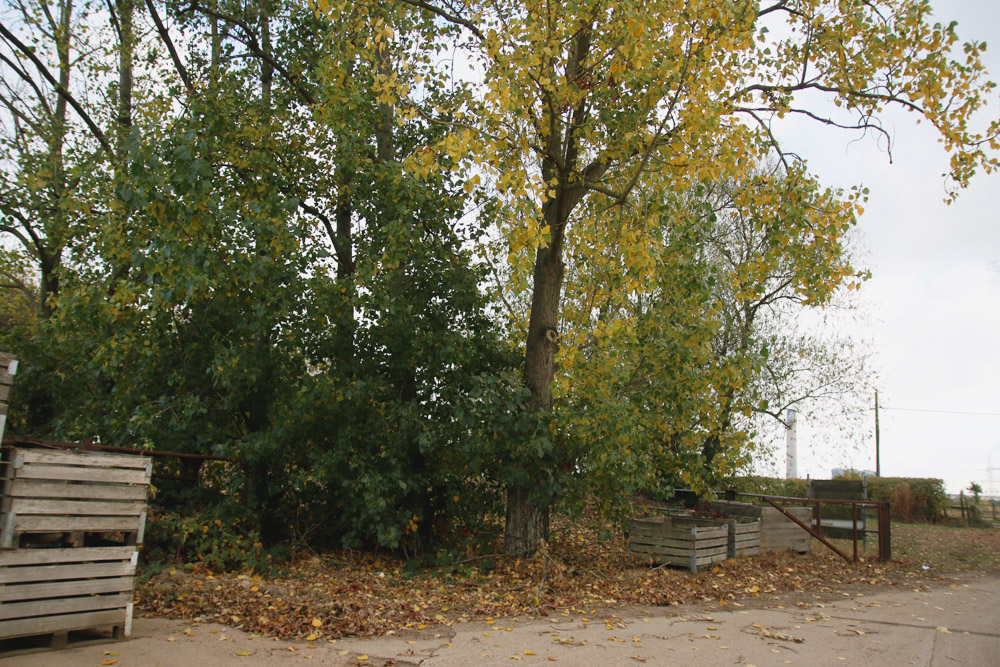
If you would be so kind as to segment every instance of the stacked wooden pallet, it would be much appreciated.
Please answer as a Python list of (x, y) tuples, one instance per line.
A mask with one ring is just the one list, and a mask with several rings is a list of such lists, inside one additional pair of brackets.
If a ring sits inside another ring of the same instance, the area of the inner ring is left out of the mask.
[(732, 559), (740, 557), (758, 555), (761, 551), (761, 520), (743, 517), (730, 519), (727, 522), (729, 526), (728, 557)]
[(14, 356), (0, 351), (0, 441), (2, 439), (5, 428), (6, 418), (10, 393), (14, 375), (17, 368), (17, 361)]
[(151, 465), (148, 457), (8, 447), (3, 450), (0, 469), (0, 639), (51, 634), (53, 644), (64, 643), (70, 631), (111, 627), (116, 638), (129, 635), (131, 627), (133, 587), (138, 545), (142, 542)]
[(671, 516), (659, 516), (631, 520), (629, 532), (629, 549), (631, 553), (650, 555), (656, 563), (686, 567), (695, 573), (698, 568), (727, 559), (729, 527), (725, 521)]
[[(791, 550), (804, 553), (810, 549), (811, 535), (805, 530), (774, 507), (754, 505), (745, 503), (720, 501), (709, 503), (714, 512), (735, 518), (742, 517), (760, 520), (760, 549), (765, 552)], [(789, 513), (808, 526), (812, 520), (812, 509), (807, 507), (786, 508)]]

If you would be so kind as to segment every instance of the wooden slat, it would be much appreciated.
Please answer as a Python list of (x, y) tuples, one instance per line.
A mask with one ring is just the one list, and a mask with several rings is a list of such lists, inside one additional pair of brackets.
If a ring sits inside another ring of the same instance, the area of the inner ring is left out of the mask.
[(711, 529), (703, 531), (699, 530), (693, 534), (691, 529), (683, 530), (671, 530), (663, 528), (635, 527), (630, 530), (630, 534), (641, 535), (650, 535), (670, 537), (674, 539), (689, 539), (694, 540), (724, 538), (728, 535), (728, 530), (724, 527), (721, 529)]
[(135, 565), (129, 561), (111, 562), (65, 565), (47, 565), (31, 567), (8, 567), (0, 568), (0, 584), (19, 583), (87, 578), (134, 576), (135, 572)]
[(680, 524), (671, 522), (670, 523), (648, 522), (644, 520), (637, 520), (630, 523), (630, 532), (637, 531), (645, 531), (659, 534), (666, 533), (682, 533), (691, 534), (693, 529), (699, 537), (704, 536), (711, 536), (724, 535), (728, 533), (728, 526), (724, 525), (718, 526), (701, 526), (685, 522)]
[(43, 600), (37, 600), (0, 604), (0, 620), (32, 617), (46, 615), (86, 612), (101, 610), (124, 608), (132, 599), (132, 595), (128, 593), (95, 596), (91, 595), (81, 597)]
[(136, 552), (136, 546), (107, 546), (101, 547), (23, 549), (0, 551), (0, 566), (15, 566), (89, 562), (130, 560)]
[(94, 468), (56, 465), (34, 464), (26, 464), (15, 471), (18, 479), (35, 479), (77, 481), (91, 481), (95, 482), (145, 484), (149, 483), (149, 475), (143, 470), (104, 468)]
[(0, 402), (8, 402), (10, 394), (10, 384), (0, 383)]
[(62, 615), (13, 620), (0, 622), (0, 638), (5, 638), (65, 631), (89, 629), (104, 626), (122, 625), (126, 622), (127, 609), (121, 609)]
[(100, 499), (105, 500), (145, 500), (147, 496), (147, 489), (145, 485), (119, 485), (88, 483), (71, 484), (32, 479), (15, 479), (11, 482), (8, 496), (15, 497)]
[(145, 510), (145, 503), (136, 501), (116, 502), (87, 501), (76, 499), (70, 500), (36, 499), (14, 498), (10, 504), (10, 510), (19, 515), (86, 515), (137, 516)]
[(140, 527), (139, 519), (143, 516), (79, 516), (15, 515), (13, 533), (47, 532), (72, 532), (76, 531), (93, 532), (137, 532)]
[(118, 577), (114, 578), (72, 580), (53, 582), (22, 584), (15, 585), (11, 584), (0, 586), (0, 603), (21, 600), (34, 600), (48, 598), (98, 594), (107, 593), (128, 593), (130, 596), (134, 585), (134, 577)]
[(149, 466), (151, 458), (138, 455), (119, 455), (99, 453), (86, 453), (18, 448), (16, 453), (21, 455), (25, 464), (36, 463), (59, 465), (73, 465), (110, 468), (114, 467), (145, 470)]
[(724, 547), (729, 543), (725, 537), (708, 540), (688, 541), (671, 539), (663, 537), (647, 537), (640, 537), (630, 538), (630, 544), (640, 545), (639, 544), (681, 549), (704, 548), (709, 548), (721, 546)]

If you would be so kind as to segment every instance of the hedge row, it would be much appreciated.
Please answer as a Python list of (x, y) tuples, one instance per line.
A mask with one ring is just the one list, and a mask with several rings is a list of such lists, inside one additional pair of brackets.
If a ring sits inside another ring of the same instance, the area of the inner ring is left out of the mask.
[(869, 499), (891, 503), (891, 516), (893, 520), (904, 522), (936, 522), (945, 518), (949, 502), (943, 480), (932, 478), (907, 478), (885, 477), (876, 478), (870, 477), (868, 481)]
[(808, 480), (802, 479), (788, 479), (757, 476), (752, 475), (724, 479), (721, 486), (722, 490), (734, 490), (741, 493), (757, 494), (790, 497), (806, 498)]
[[(892, 520), (904, 522), (936, 522), (945, 518), (949, 501), (942, 479), (929, 478), (867, 477), (868, 497), (872, 500), (890, 503)], [(792, 497), (807, 497), (808, 479), (784, 479), (756, 476), (723, 479), (722, 489), (731, 489), (737, 492)]]

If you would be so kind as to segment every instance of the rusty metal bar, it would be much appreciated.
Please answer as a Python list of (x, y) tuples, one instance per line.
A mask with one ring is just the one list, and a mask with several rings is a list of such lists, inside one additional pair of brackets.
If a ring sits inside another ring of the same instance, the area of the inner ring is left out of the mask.
[(78, 449), (86, 451), (101, 451), (119, 453), (139, 454), (146, 456), (204, 460), (223, 461), (240, 463), (237, 459), (219, 456), (157, 450), (149, 450), (97, 444), (92, 442), (67, 442), (49, 441), (31, 438), (19, 438), (17, 439), (7, 439), (3, 440), (3, 445), (32, 445), (50, 447), (60, 449)]
[(777, 496), (762, 494), (736, 492), (734, 495), (764, 499), (770, 498), (770, 499), (782, 502), (813, 503), (820, 501), (826, 504), (839, 504), (848, 505), (853, 504), (876, 507), (882, 504), (880, 501), (868, 500), (823, 499)]
[[(882, 501), (862, 500), (821, 499), (773, 496), (759, 494), (732, 492), (731, 496), (742, 496), (760, 498), (773, 506), (832, 550), (849, 562), (856, 562), (857, 558), (857, 506), (876, 507), (878, 511), (878, 537), (879, 561), (886, 562), (891, 560), (891, 543), (890, 504)], [(852, 505), (854, 514), (852, 522), (852, 539), (854, 550), (854, 561), (849, 558), (825, 539), (779, 506), (775, 502), (794, 502), (812, 504), (816, 504), (817, 524), (819, 520), (821, 503), (848, 505)]]
[[(853, 562), (849, 557), (828, 541), (823, 536), (812, 529), (776, 503), (770, 496), (762, 496), (763, 499), (783, 514), (841, 557), (848, 562)], [(805, 501), (814, 503), (823, 502), (812, 499)]]

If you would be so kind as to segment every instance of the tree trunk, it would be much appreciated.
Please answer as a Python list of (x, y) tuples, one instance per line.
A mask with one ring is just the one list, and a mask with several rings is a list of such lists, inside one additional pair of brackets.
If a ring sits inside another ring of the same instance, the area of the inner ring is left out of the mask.
[(261, 59), (261, 97), (262, 105), (266, 113), (270, 112), (273, 75), (273, 67), (271, 63), (272, 49), (270, 25), (270, 7), (267, 0), (260, 0), (258, 8), (260, 13), (261, 50), (265, 57)]
[[(64, 146), (66, 133), (67, 100), (61, 95), (56, 98), (52, 137), (49, 144), (52, 169), (51, 194), (55, 213), (51, 220), (52, 224), (44, 223), (46, 242), (37, 244), (37, 252), (40, 262), (40, 279), (39, 304), (41, 316), (48, 319), (54, 311), (52, 303), (59, 293), (59, 271), (61, 266), (62, 242), (53, 240), (65, 238), (66, 218), (62, 200), (66, 191), (64, 163)], [(54, 30), (59, 63), (59, 84), (65, 91), (70, 89), (71, 64), (70, 55), (73, 4), (71, 0), (67, 0), (61, 4), (58, 30)]]
[(550, 513), (548, 503), (543, 508), (531, 502), (528, 490), (519, 486), (509, 486), (507, 496), (506, 525), (504, 548), (505, 553), (509, 555), (519, 555), (531, 553), (536, 550), (540, 543), (548, 538), (549, 530), (549, 517)]
[(210, 17), (210, 79), (213, 89), (217, 86), (220, 80), (219, 73), (221, 58), (221, 32), (219, 28), (219, 20), (216, 15), (218, 11), (218, 0), (210, 0), (209, 4), (212, 14)]
[[(555, 374), (555, 355), (558, 348), (558, 324), (564, 267), (561, 256), (562, 232), (569, 211), (563, 198), (559, 198), (546, 207), (545, 215), (550, 227), (552, 241), (549, 246), (537, 249), (533, 280), (533, 290), (525, 359), (524, 380), (531, 393), (527, 409), (534, 412), (549, 410), (553, 405), (552, 388)], [(529, 553), (535, 550), (541, 541), (548, 540), (550, 499), (541, 487), (547, 483), (545, 472), (541, 468), (527, 471), (528, 486), (513, 486), (508, 487), (504, 550), (509, 555)], [(536, 490), (534, 498), (530, 492)]]
[(133, 81), (133, 66), (135, 39), (134, 26), (134, 0), (119, 0), (117, 8), (118, 12), (121, 35), (119, 55), (119, 90), (116, 132), (116, 155), (119, 169), (124, 169), (125, 141), (132, 127)]

